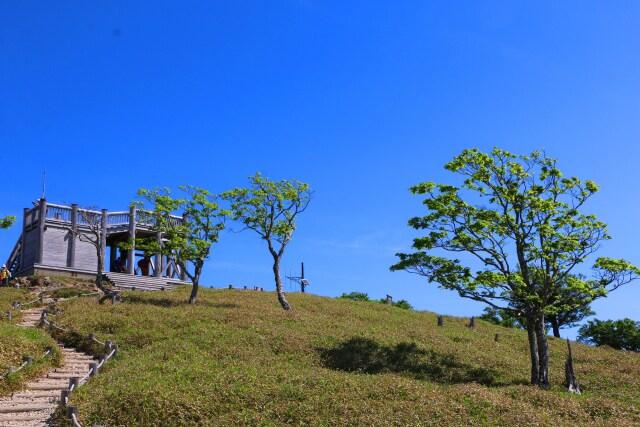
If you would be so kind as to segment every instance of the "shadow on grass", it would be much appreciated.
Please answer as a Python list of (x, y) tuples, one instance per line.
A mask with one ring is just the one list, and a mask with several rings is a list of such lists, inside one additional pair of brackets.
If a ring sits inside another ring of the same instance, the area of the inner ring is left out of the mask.
[(341, 343), (333, 348), (323, 348), (317, 349), (325, 366), (331, 369), (352, 372), (374, 374), (390, 372), (445, 384), (476, 382), (488, 386), (502, 385), (498, 371), (488, 368), (478, 368), (458, 361), (455, 356), (451, 355), (440, 354), (432, 350), (421, 349), (414, 343), (400, 343), (394, 346), (385, 346), (371, 339), (359, 337), (355, 337)]
[[(128, 293), (123, 296), (123, 303), (143, 304), (169, 308), (189, 305), (188, 299), (178, 299), (178, 300), (167, 298), (160, 298), (145, 296), (140, 294)], [(219, 303), (208, 301), (201, 301), (197, 300), (195, 304), (197, 306), (204, 306), (214, 308), (235, 308), (240, 307), (236, 304), (230, 303)]]

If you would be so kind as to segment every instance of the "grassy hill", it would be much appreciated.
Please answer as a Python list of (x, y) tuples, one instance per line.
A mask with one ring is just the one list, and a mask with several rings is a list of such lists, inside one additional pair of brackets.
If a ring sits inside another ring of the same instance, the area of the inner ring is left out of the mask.
[(475, 330), (467, 327), (468, 319), (445, 317), (444, 327), (437, 327), (435, 314), (391, 308), (378, 303), (356, 302), (299, 294), (287, 295), (295, 311), (283, 312), (272, 292), (203, 289), (195, 306), (186, 305), (189, 289), (163, 293), (125, 293), (124, 303), (99, 305), (92, 299), (77, 299), (64, 302), (56, 323), (80, 332), (59, 337), (80, 346), (89, 332), (122, 346), (119, 355), (107, 364), (99, 376), (73, 394), (70, 403), (78, 407), (82, 425), (134, 426), (307, 425), (315, 426), (406, 425), (462, 426), (473, 425), (535, 426), (616, 425), (640, 425), (640, 354), (575, 344), (573, 349), (577, 375), (585, 393), (579, 397), (563, 391), (566, 342), (550, 338), (550, 390), (544, 391), (526, 384), (530, 373), (526, 333), (478, 321)]

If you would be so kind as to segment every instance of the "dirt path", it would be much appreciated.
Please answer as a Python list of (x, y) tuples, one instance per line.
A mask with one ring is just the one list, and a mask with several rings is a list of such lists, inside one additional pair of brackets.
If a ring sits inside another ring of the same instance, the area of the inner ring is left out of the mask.
[[(32, 427), (49, 426), (48, 420), (56, 408), (60, 404), (61, 392), (69, 387), (69, 379), (75, 377), (84, 377), (89, 371), (89, 363), (94, 362), (93, 357), (73, 349), (60, 346), (62, 354), (62, 366), (52, 370), (39, 379), (35, 379), (28, 383), (24, 390), (14, 393), (9, 397), (0, 398), (0, 427)], [(40, 320), (42, 308), (23, 309), (23, 321), (17, 326), (28, 327), (36, 327)]]

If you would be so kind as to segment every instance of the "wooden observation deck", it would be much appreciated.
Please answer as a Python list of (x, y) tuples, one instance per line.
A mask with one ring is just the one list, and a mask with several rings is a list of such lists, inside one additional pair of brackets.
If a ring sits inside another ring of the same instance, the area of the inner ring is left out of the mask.
[[(50, 204), (43, 198), (34, 203), (34, 208), (24, 208), (22, 232), (7, 261), (7, 266), (16, 276), (39, 275), (63, 275), (87, 277), (96, 277), (98, 259), (96, 246), (87, 241), (87, 237), (99, 238), (99, 248), (105, 261), (105, 273), (110, 271), (117, 257), (118, 243), (130, 241), (134, 237), (154, 237), (161, 243), (163, 235), (154, 229), (150, 216), (132, 206), (129, 211), (120, 211), (110, 212), (105, 209), (98, 211), (79, 208), (77, 204), (65, 205)], [(166, 278), (175, 283), (186, 283), (186, 274), (172, 257), (155, 254), (150, 257), (149, 275), (158, 278)], [(137, 260), (142, 258), (146, 254), (136, 252), (135, 247), (128, 251), (120, 250), (121, 255), (126, 255), (126, 274), (137, 275)], [(171, 220), (180, 223), (184, 221), (183, 217), (171, 215)]]

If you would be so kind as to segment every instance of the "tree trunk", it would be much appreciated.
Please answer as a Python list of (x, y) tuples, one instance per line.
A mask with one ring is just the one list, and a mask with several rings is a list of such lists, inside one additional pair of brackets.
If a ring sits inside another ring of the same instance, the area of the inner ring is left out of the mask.
[(283, 309), (288, 311), (293, 309), (290, 305), (286, 300), (281, 279), (280, 270), (280, 258), (274, 255), (274, 263), (273, 268), (274, 276), (276, 284), (276, 288), (278, 299)]
[(535, 317), (527, 317), (527, 330), (530, 350), (531, 366), (531, 384), (535, 385), (539, 385), (538, 379), (539, 365), (539, 357), (537, 345), (537, 341), (535, 331)]
[[(194, 274), (191, 278), (193, 287), (190, 296), (189, 300), (189, 304), (194, 305), (196, 301), (197, 296), (199, 287), (199, 279), (201, 272), (202, 268), (202, 264), (196, 264)], [(181, 265), (183, 271), (186, 271), (186, 265)]]
[(535, 330), (537, 345), (539, 365), (538, 374), (538, 386), (546, 389), (549, 385), (548, 376), (548, 368), (549, 358), (547, 336), (546, 337), (544, 314), (540, 314), (536, 317)]
[(102, 279), (104, 267), (104, 261), (102, 255), (102, 253), (99, 247), (97, 247), (97, 269), (96, 284), (99, 289), (103, 292), (105, 292), (105, 288), (102, 284)]
[(557, 316), (552, 316), (550, 317), (549, 318), (549, 322), (551, 323), (553, 332), (553, 336), (557, 338), (560, 338), (560, 330), (558, 322)]

